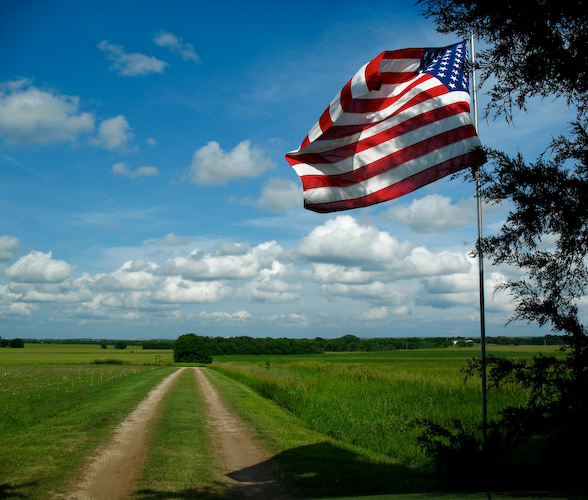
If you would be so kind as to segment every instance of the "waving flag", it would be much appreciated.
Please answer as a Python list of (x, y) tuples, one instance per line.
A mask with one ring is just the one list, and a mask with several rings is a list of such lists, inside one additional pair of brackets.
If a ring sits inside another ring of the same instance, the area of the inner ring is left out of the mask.
[(465, 68), (468, 57), (466, 41), (443, 48), (411, 48), (384, 52), (363, 67), (345, 86), (325, 111), (297, 150), (287, 154), (286, 159), (301, 177), (304, 193), (304, 207), (317, 212), (330, 212), (362, 207), (397, 198), (445, 176), (467, 167), (478, 167), (485, 162), (470, 113), (469, 77)]

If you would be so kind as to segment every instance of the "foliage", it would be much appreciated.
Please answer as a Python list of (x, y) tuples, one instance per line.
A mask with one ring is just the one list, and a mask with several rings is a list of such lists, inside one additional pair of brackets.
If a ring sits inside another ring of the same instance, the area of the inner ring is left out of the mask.
[(207, 364), (212, 362), (212, 358), (208, 341), (205, 337), (198, 336), (193, 333), (189, 333), (181, 336), (175, 341), (173, 350), (174, 354), (174, 362), (179, 363), (205, 363)]
[(563, 1), (527, 0), (513, 3), (509, 0), (418, 0), (425, 8), (425, 16), (434, 18), (438, 30), (442, 33), (455, 33), (465, 38), (469, 37), (471, 30), (480, 39), (486, 42), (489, 47), (478, 55), (477, 60), (482, 70), (482, 81), (492, 81), (492, 86), (488, 93), (491, 99), (489, 109), (510, 118), (514, 106), (524, 109), (529, 97), (563, 96), (570, 103), (584, 109), (588, 98), (588, 18), (585, 5), (580, 1)]
[(127, 344), (125, 341), (119, 340), (121, 341), (116, 341), (114, 344), (114, 348), (117, 349), (122, 350), (127, 348)]
[(9, 347), (14, 348), (24, 348), (24, 342), (23, 340), (19, 338), (16, 338), (9, 341)]

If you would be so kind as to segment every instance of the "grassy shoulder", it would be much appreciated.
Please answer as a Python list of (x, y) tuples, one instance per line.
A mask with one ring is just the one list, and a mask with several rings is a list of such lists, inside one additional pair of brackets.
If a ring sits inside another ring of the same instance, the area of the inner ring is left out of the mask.
[(148, 446), (148, 457), (142, 476), (139, 481), (136, 498), (141, 500), (170, 499), (217, 499), (222, 497), (223, 489), (219, 483), (220, 479), (208, 430), (204, 404), (198, 392), (193, 370), (185, 369), (175, 384), (164, 397), (160, 404), (158, 418), (152, 429)]
[(224, 400), (253, 430), (256, 437), (273, 456), (272, 461), (280, 470), (299, 498), (339, 497), (344, 496), (392, 493), (430, 492), (433, 485), (425, 471), (396, 464), (389, 458), (371, 453), (358, 447), (346, 445), (312, 430), (292, 414), (271, 401), (263, 398), (248, 387), (212, 370), (206, 370), (206, 375)]
[(67, 484), (83, 465), (87, 456), (101, 443), (105, 441), (113, 430), (148, 393), (157, 384), (174, 369), (169, 368), (104, 366), (27, 366), (23, 367), (2, 367), (2, 393), (0, 399), (4, 410), (0, 422), (2, 437), (0, 444), (0, 486), (0, 497), (45, 498), (64, 492)]

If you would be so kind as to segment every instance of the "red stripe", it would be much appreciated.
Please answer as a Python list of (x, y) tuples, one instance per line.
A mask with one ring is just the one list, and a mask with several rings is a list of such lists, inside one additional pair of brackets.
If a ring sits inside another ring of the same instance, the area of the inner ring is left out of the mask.
[[(342, 107), (345, 112), (363, 114), (372, 112), (376, 112), (392, 105), (399, 100), (408, 92), (419, 86), (424, 82), (434, 77), (428, 74), (423, 74), (417, 78), (399, 94), (392, 97), (373, 98), (365, 99), (345, 99), (345, 105), (343, 105), (343, 97), (341, 100)], [(409, 81), (416, 76), (413, 74), (406, 74), (404, 81)]]
[(304, 190), (325, 187), (346, 187), (371, 178), (397, 167), (408, 161), (464, 139), (476, 136), (474, 125), (466, 125), (426, 139), (375, 161), (359, 169), (336, 175), (305, 175), (301, 177)]
[(333, 122), (330, 115), (330, 108), (327, 108), (323, 113), (319, 120), (319, 125), (321, 129), (321, 131), (325, 131), (326, 130), (332, 126)]
[(434, 109), (405, 121), (395, 126), (360, 141), (320, 153), (299, 154), (295, 157), (302, 162), (312, 165), (326, 165), (338, 162), (350, 157), (358, 153), (379, 145), (381, 143), (417, 129), (430, 123), (437, 121), (465, 112), (469, 113), (469, 105), (464, 102), (458, 102), (439, 108)]
[(325, 213), (369, 206), (375, 204), (395, 199), (462, 169), (473, 166), (479, 166), (481, 163), (479, 153), (468, 153), (436, 165), (374, 193), (361, 197), (355, 199), (313, 204), (305, 200), (305, 208), (320, 213)]

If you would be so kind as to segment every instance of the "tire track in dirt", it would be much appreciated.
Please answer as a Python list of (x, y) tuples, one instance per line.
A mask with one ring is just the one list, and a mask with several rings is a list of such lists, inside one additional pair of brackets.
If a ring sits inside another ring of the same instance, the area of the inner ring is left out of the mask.
[(195, 368), (194, 373), (207, 409), (208, 420), (213, 436), (213, 442), (221, 454), (219, 458), (225, 471), (226, 484), (232, 496), (236, 498), (254, 498), (260, 500), (288, 500), (292, 498), (279, 483), (279, 475), (275, 469), (269, 461), (270, 457), (255, 444), (242, 421), (222, 403), (218, 394), (204, 374), (203, 369)]
[(123, 422), (117, 428), (110, 442), (105, 446), (98, 449), (96, 455), (91, 459), (83, 473), (82, 479), (74, 486), (69, 494), (64, 497), (69, 500), (124, 500), (130, 497), (135, 489), (137, 480), (142, 470), (146, 456), (147, 428), (156, 416), (157, 405), (165, 394), (177, 380), (180, 374), (186, 368), (180, 368), (158, 384)]

